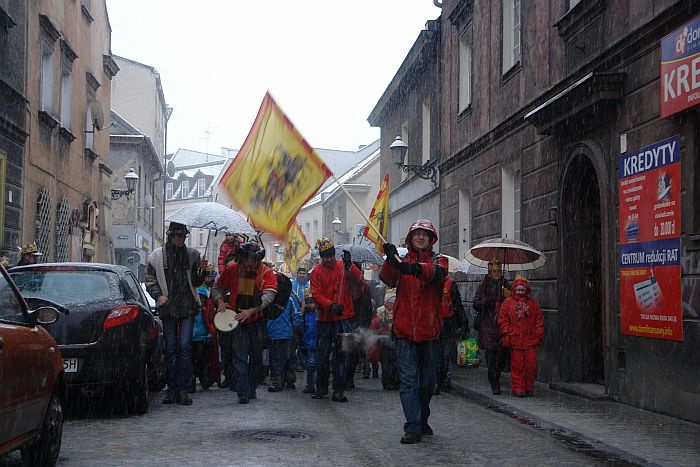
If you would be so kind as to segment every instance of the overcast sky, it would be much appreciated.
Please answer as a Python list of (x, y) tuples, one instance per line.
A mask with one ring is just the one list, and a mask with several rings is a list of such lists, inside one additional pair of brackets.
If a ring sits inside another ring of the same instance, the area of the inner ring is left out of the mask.
[(107, 0), (112, 33), (112, 53), (155, 67), (159, 71), (167, 103), (174, 108), (168, 131), (168, 153), (182, 148), (219, 153), (221, 146), (240, 148), (252, 124), (265, 92), (269, 90), (283, 110), (313, 147), (353, 150), (378, 138), (379, 130), (368, 125), (367, 118), (428, 20), (438, 18), (440, 11), (431, 0), (201, 0), (197, 2), (181, 0)]

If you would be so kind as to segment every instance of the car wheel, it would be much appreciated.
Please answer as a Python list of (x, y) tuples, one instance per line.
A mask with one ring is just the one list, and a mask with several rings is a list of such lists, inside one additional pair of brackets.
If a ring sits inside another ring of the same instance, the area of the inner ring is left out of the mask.
[(61, 448), (63, 424), (64, 419), (62, 403), (58, 393), (54, 393), (49, 403), (37, 441), (33, 444), (21, 450), (21, 456), (24, 463), (31, 466), (52, 466), (57, 462)]
[(148, 412), (149, 402), (149, 367), (148, 363), (144, 363), (140, 372), (139, 378), (131, 384), (130, 401), (130, 411), (135, 414), (142, 415)]

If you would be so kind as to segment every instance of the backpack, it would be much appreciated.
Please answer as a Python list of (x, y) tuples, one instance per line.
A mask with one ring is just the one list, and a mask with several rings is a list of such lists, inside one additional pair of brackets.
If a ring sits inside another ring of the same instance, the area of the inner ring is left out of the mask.
[(283, 273), (275, 272), (277, 283), (277, 292), (273, 301), (270, 305), (263, 310), (263, 316), (269, 320), (275, 320), (283, 313), (287, 306), (292, 290), (292, 284), (290, 279)]

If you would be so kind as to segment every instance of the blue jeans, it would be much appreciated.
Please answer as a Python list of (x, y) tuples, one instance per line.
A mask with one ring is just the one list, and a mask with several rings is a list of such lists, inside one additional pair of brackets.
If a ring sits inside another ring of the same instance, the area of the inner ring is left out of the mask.
[(262, 381), (262, 352), (264, 348), (266, 327), (265, 320), (260, 320), (255, 322), (246, 324), (239, 324), (233, 332), (232, 340), (233, 358), (233, 364), (235, 375), (236, 391), (239, 397), (252, 397), (256, 390), (257, 386)]
[(194, 316), (185, 318), (163, 317), (161, 318), (164, 336), (166, 355), (166, 374), (169, 394), (176, 395), (186, 391), (188, 389), (192, 376), (192, 354), (191, 350), (192, 334), (194, 323)]
[(334, 362), (333, 391), (340, 392), (345, 390), (346, 384), (347, 368), (350, 354), (337, 352), (337, 337), (338, 333), (348, 333), (352, 331), (350, 323), (348, 319), (343, 320), (326, 322), (322, 321), (317, 322), (317, 332), (316, 359), (317, 367), (317, 389), (320, 392), (326, 392), (328, 388), (329, 372), (329, 355), (332, 349), (335, 349), (334, 354)]
[(422, 436), (422, 428), (427, 423), (430, 412), (429, 405), (436, 382), (436, 372), (438, 363), (439, 341), (414, 342), (400, 337), (396, 341), (397, 363), (399, 368), (400, 390), (400, 397), (406, 421), (404, 428), (405, 433), (414, 432)]
[(306, 371), (307, 384), (312, 385), (314, 384), (316, 369), (316, 349), (303, 349), (298, 356), (300, 362)]
[(267, 347), (269, 351), (269, 355), (270, 377), (281, 377), (286, 376), (289, 369), (291, 350), (291, 343), (290, 339), (280, 339), (276, 340), (267, 340)]

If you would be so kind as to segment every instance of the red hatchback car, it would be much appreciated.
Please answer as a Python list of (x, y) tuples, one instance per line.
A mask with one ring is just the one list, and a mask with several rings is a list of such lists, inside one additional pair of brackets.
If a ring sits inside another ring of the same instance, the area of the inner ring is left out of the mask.
[(25, 301), (4, 269), (0, 266), (0, 455), (19, 449), (26, 464), (39, 466), (56, 464), (61, 446), (63, 423), (62, 395), (64, 366), (56, 340), (40, 325), (49, 325), (58, 319), (58, 310), (46, 306), (30, 312)]

